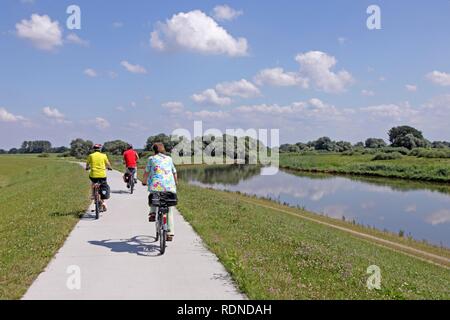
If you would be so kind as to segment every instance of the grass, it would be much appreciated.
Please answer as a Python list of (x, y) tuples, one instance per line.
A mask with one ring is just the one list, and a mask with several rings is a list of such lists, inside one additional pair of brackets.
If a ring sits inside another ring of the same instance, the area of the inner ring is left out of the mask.
[[(301, 218), (301, 215), (310, 215), (302, 210), (290, 208), (268, 201), (233, 193), (201, 188), (181, 183), (179, 190), (180, 203), (178, 208), (203, 239), (208, 247), (217, 255), (240, 287), (251, 299), (450, 299), (450, 273), (448, 269), (406, 255), (378, 245), (345, 232)], [(366, 272), (369, 265), (376, 265), (381, 268), (382, 278), (381, 290), (367, 290), (366, 283), (369, 276)], [(287, 209), (295, 214), (282, 213)]]
[(379, 161), (371, 161), (375, 156), (368, 154), (364, 154), (346, 155), (329, 153), (319, 154), (308, 154), (286, 153), (280, 155), (280, 167), (288, 169), (309, 172), (318, 172), (344, 174), (350, 174), (396, 178), (426, 181), (443, 182), (450, 182), (450, 159), (425, 158), (421, 158), (413, 156), (406, 156), (396, 159), (390, 159)]
[(89, 203), (89, 184), (85, 174), (79, 165), (50, 158), (40, 158), (36, 156), (0, 156), (0, 299), (20, 299), (34, 280), (44, 269), (57, 251), (62, 245), (70, 232), (79, 219), (79, 215), (85, 211)]

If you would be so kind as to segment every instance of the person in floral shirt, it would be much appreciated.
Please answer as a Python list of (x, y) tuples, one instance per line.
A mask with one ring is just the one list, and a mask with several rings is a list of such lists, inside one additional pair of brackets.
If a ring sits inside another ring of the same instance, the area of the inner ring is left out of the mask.
[[(176, 193), (177, 173), (171, 157), (165, 154), (165, 149), (163, 143), (155, 143), (152, 148), (155, 154), (154, 156), (149, 157), (143, 180), (144, 185), (148, 185), (148, 192), (167, 192)], [(168, 225), (169, 231), (167, 240), (172, 242), (174, 234), (173, 207), (169, 208), (168, 221)], [(156, 207), (151, 207), (149, 218), (149, 222), (154, 222), (156, 217)]]

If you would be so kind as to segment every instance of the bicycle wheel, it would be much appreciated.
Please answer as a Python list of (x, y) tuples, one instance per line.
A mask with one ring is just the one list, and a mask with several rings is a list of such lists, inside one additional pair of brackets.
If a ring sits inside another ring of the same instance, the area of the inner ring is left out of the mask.
[(134, 182), (134, 178), (132, 177), (131, 177), (130, 186), (130, 193), (133, 194), (134, 190), (134, 184), (135, 186)]
[(98, 194), (96, 194), (95, 199), (95, 219), (97, 220), (99, 219), (100, 207), (100, 203)]
[(159, 223), (158, 218), (155, 222), (156, 230), (156, 238), (155, 236), (156, 240), (154, 241), (158, 241), (159, 239), (160, 234), (159, 233)]
[(164, 255), (166, 247), (167, 230), (166, 232), (164, 229), (165, 228), (160, 228), (160, 251), (161, 255)]

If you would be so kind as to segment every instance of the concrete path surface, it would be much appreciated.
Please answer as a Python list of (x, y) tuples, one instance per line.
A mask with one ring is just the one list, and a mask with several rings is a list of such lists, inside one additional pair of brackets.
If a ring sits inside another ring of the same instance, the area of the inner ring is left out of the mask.
[(204, 247), (200, 238), (177, 211), (175, 218), (175, 235), (174, 242), (169, 242), (164, 256), (159, 256), (159, 243), (155, 242), (155, 224), (148, 222), (147, 189), (139, 184), (134, 194), (130, 195), (123, 182), (121, 173), (114, 171), (108, 173), (108, 181), (112, 190), (111, 198), (108, 202), (108, 211), (102, 214), (99, 220), (94, 220), (90, 210), (76, 226), (62, 247), (44, 271), (39, 276), (22, 299), (146, 299), (153, 300), (176, 299), (206, 299), (215, 300), (246, 299), (238, 291), (224, 268), (215, 256)]

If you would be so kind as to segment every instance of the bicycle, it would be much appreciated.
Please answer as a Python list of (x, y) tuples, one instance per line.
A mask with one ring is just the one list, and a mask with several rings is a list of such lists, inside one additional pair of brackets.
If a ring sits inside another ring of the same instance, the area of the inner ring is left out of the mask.
[(149, 195), (149, 202), (150, 206), (156, 207), (157, 212), (156, 213), (155, 227), (156, 229), (156, 242), (159, 241), (161, 255), (164, 255), (166, 248), (166, 243), (169, 231), (168, 222), (169, 207), (176, 206), (178, 200), (176, 194), (168, 192), (156, 192)]
[(104, 211), (103, 208), (103, 203), (101, 199), (100, 190), (101, 184), (99, 183), (95, 183), (93, 186), (94, 193), (94, 197), (95, 209), (91, 211), (94, 212), (95, 212), (95, 219), (98, 220), (99, 218), (100, 213)]
[(135, 177), (134, 179), (135, 173), (135, 169), (132, 170), (128, 169), (128, 172), (126, 174), (128, 177), (127, 186), (130, 190), (130, 194), (132, 194), (134, 193), (135, 183)]
[(157, 217), (155, 222), (156, 230), (156, 241), (159, 241), (160, 247), (160, 251), (161, 255), (164, 255), (166, 247), (166, 243), (168, 231), (168, 225), (167, 221), (168, 217), (169, 209), (166, 205), (162, 207), (157, 207)]

